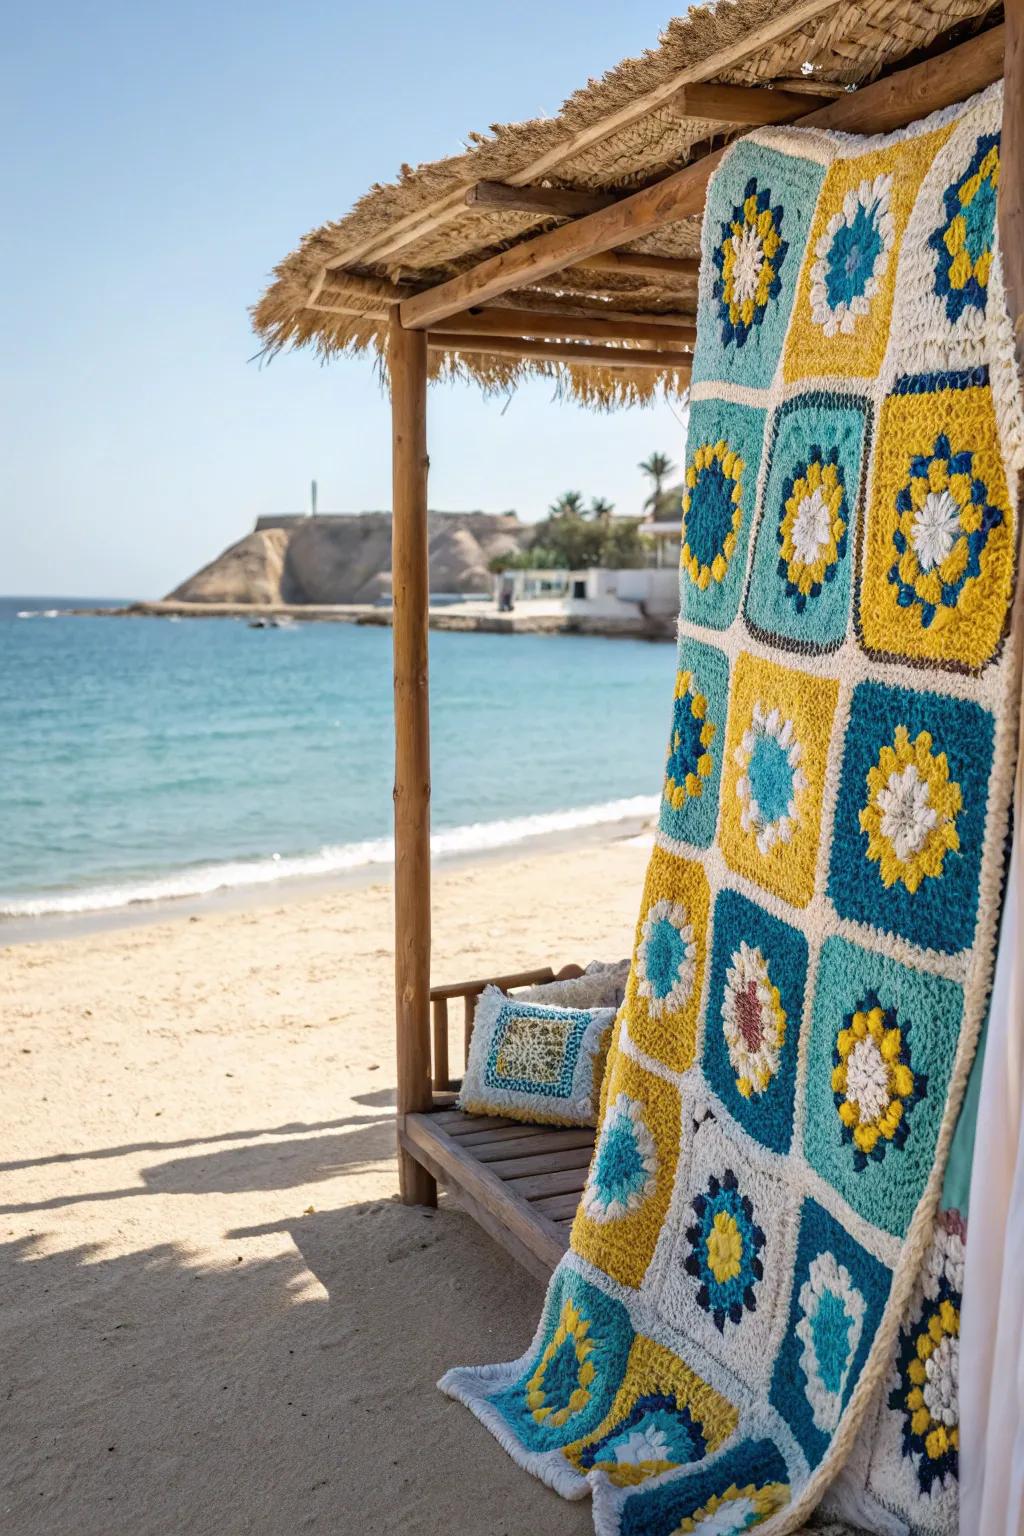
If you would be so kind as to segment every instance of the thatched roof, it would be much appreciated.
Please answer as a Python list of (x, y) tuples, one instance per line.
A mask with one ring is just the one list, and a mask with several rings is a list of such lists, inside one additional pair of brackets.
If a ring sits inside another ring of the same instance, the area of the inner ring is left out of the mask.
[[(929, 50), (939, 40), (992, 23), (1001, 8), (989, 0), (718, 0), (670, 21), (656, 48), (620, 64), (568, 98), (558, 115), (471, 133), (465, 153), (416, 167), (403, 166), (396, 182), (372, 187), (346, 216), (315, 229), (275, 270), (273, 283), (253, 311), (254, 327), (270, 353), (289, 346), (311, 345), (323, 356), (369, 349), (385, 353), (389, 303), (452, 277), (501, 250), (563, 221), (548, 216), (466, 204), (466, 191), (482, 181), (618, 192), (651, 183), (744, 130), (685, 116), (669, 101), (681, 86), (698, 82), (782, 87), (824, 95), (858, 86)], [(693, 310), (694, 290), (679, 279), (576, 268), (502, 297), (499, 307), (587, 310), (678, 316)], [(452, 351), (431, 354), (432, 374), (472, 377), (488, 388), (506, 388), (530, 372), (555, 376), (572, 394), (600, 405), (649, 397), (659, 387), (671, 390), (680, 382), (672, 370), (611, 370)], [(690, 218), (621, 250), (673, 257), (697, 255), (700, 219)]]

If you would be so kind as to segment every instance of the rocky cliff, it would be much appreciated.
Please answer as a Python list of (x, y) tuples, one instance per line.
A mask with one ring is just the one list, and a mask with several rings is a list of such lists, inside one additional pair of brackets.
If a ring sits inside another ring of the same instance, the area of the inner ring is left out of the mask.
[[(169, 600), (198, 603), (323, 604), (372, 603), (391, 596), (391, 515), (382, 511), (284, 520), (281, 526), (271, 526), (262, 518), (257, 529), (236, 543), (170, 593)], [(437, 593), (483, 593), (489, 590), (488, 561), (521, 546), (528, 531), (515, 514), (430, 512), (429, 519), (431, 590)]]

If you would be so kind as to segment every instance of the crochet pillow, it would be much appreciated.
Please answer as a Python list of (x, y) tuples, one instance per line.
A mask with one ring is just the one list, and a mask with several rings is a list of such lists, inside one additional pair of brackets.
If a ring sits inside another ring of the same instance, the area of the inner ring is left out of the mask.
[(629, 957), (617, 963), (591, 962), (581, 976), (564, 980), (543, 983), (517, 991), (518, 1000), (526, 1002), (541, 1002), (567, 1008), (618, 1008), (624, 1000), (630, 965)]
[(579, 1009), (527, 1002), (508, 997), (496, 987), (487, 987), (481, 995), (476, 1010), (470, 1053), (458, 1103), (461, 1109), (472, 1114), (494, 1114), (526, 1122), (595, 1126), (603, 1069), (616, 1009), (611, 1007)]

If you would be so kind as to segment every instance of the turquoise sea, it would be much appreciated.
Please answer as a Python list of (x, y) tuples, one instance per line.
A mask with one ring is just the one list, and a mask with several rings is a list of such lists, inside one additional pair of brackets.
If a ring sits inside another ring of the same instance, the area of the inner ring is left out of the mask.
[[(299, 624), (289, 629), (253, 630), (244, 621), (61, 617), (52, 610), (93, 600), (0, 597), (0, 922), (47, 915), (110, 911), (136, 903), (349, 869), (390, 860), (392, 749), (390, 630), (337, 624)], [(674, 657), (672, 645), (586, 637), (431, 634), (433, 829), (437, 856), (513, 843), (540, 832), (626, 818), (656, 808), (669, 720)]]

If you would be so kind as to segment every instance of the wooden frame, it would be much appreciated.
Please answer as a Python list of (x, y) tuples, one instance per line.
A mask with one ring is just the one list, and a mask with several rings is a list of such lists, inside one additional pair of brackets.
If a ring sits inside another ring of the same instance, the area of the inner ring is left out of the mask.
[[(394, 538), (396, 1009), (398, 1036), (398, 1132), (401, 1199), (434, 1203), (437, 1179), (445, 1182), (486, 1230), (534, 1274), (546, 1276), (565, 1250), (571, 1216), (583, 1184), (592, 1136), (490, 1119), (469, 1120), (453, 1108), (448, 1009), (452, 1000), (462, 999), (468, 1036), (481, 981), (430, 990), (429, 781), (427, 678), (426, 392), (428, 347), (608, 364), (610, 354), (623, 366), (689, 366), (687, 353), (600, 344), (611, 340), (680, 343), (678, 317), (670, 317), (664, 338), (649, 335), (657, 321), (617, 315), (614, 329), (596, 319), (570, 331), (567, 321), (499, 310), (473, 313), (473, 307), (568, 268), (667, 260), (617, 254), (615, 248), (701, 211), (709, 175), (722, 156), (717, 150), (650, 186), (519, 244), (434, 288), (392, 303), (389, 340), (394, 450)], [(1006, 0), (1005, 24), (798, 117), (801, 124), (872, 133), (888, 132), (965, 97), (1002, 75), (1005, 80), (999, 222), (1007, 296), (1015, 320), (1018, 360), (1024, 370), (1024, 0)], [(721, 86), (688, 97), (708, 111), (718, 90), (718, 111), (748, 112), (730, 121), (775, 121), (751, 114), (799, 110), (793, 101), (721, 95)], [(547, 970), (497, 978), (506, 988), (554, 976)], [(538, 161), (521, 180), (536, 182), (550, 166)], [(828, 7), (807, 2), (793, 11), (810, 15)], [(658, 101), (667, 103), (686, 81), (677, 80)], [(333, 275), (339, 291), (347, 279)]]

